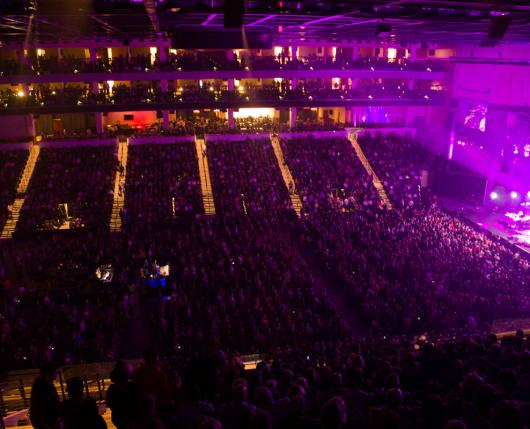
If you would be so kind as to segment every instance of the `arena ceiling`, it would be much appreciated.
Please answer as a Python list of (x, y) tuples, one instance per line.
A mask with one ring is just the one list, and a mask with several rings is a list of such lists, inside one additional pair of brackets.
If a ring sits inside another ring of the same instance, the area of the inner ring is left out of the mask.
[[(244, 31), (271, 34), (281, 38), (303, 40), (313, 39), (389, 41), (399, 43), (430, 43), (451, 45), (459, 43), (484, 43), (491, 23), (502, 16), (509, 17), (510, 23), (503, 40), (509, 43), (530, 44), (530, 3), (526, 0), (503, 2), (440, 0), (423, 1), (415, 0), (287, 0), (253, 0), (245, 2)], [(30, 40), (47, 40), (92, 37), (127, 39), (132, 38), (147, 38), (162, 34), (170, 35), (176, 31), (223, 31), (223, 1), (213, 0), (77, 0), (5, 0), (4, 5), (0, 11), (0, 41), (7, 42)]]

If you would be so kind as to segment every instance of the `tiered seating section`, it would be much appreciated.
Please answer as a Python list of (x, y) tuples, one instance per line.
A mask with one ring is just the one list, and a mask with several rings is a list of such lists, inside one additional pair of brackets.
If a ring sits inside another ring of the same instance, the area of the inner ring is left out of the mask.
[(54, 229), (51, 223), (57, 219), (58, 205), (68, 203), (69, 215), (78, 220), (71, 223), (72, 228), (87, 226), (91, 228), (104, 228), (108, 221), (112, 204), (112, 188), (116, 166), (115, 149), (110, 145), (100, 147), (48, 148), (42, 149), (30, 183), (18, 227), (18, 232), (32, 232), (38, 229)]
[(222, 214), (253, 214), (270, 215), (281, 209), (286, 209), (290, 207), (288, 192), (282, 179), (273, 151), (270, 140), (266, 139), (254, 140), (249, 139), (242, 141), (212, 141), (207, 144), (208, 156), (212, 180), (214, 195), (218, 201), (217, 210)]
[(286, 161), (293, 175), (304, 206), (307, 211), (318, 208), (328, 207), (333, 205), (345, 210), (362, 206), (369, 206), (378, 205), (378, 198), (370, 178), (366, 173), (347, 139), (342, 137), (338, 138), (317, 139), (310, 137), (281, 140)]
[(193, 142), (185, 142), (173, 144), (158, 144), (154, 142), (149, 144), (135, 145), (129, 145), (127, 178), (125, 189), (125, 218), (127, 225), (133, 228), (159, 228), (177, 217), (188, 217), (203, 213), (199, 175), (195, 148)]
[[(425, 389), (428, 376), (417, 369), (436, 356), (454, 356), (455, 344), (424, 345), (425, 361), (408, 342), (365, 340), (354, 343), (347, 324), (337, 315), (334, 304), (317, 290), (313, 264), (337, 280), (335, 286), (355, 296), (350, 309), (370, 323), (371, 339), (400, 334), (414, 335), (427, 333), (429, 339), (461, 332), (482, 332), (494, 317), (528, 315), (528, 261), (497, 240), (489, 238), (439, 209), (432, 200), (408, 196), (417, 184), (421, 163), (407, 138), (381, 137), (360, 142), (396, 204), (393, 211), (380, 208), (379, 197), (347, 138), (301, 138), (281, 140), (282, 150), (304, 204), (301, 219), (295, 217), (269, 140), (206, 142), (217, 212), (216, 216), (187, 216), (200, 214), (201, 197), (197, 174), (197, 156), (192, 142), (164, 145), (130, 146), (125, 207), (130, 220), (122, 234), (100, 234), (97, 226), (108, 220), (109, 204), (102, 203), (112, 185), (114, 155), (111, 148), (44, 149), (30, 186), (24, 231), (38, 226), (55, 204), (70, 196), (88, 228), (69, 234), (21, 238), (2, 245), (0, 319), (5, 368), (31, 367), (51, 358), (60, 364), (124, 356), (134, 344), (151, 345), (172, 361), (221, 349), (244, 353), (259, 352), (282, 354), (292, 363), (271, 369), (283, 373), (274, 389), (284, 395), (305, 363), (319, 366), (318, 375), (307, 371), (308, 384), (332, 393), (308, 397), (308, 417), (342, 388), (366, 389), (372, 394), (345, 396), (349, 418), (372, 419), (377, 415), (378, 389)], [(145, 279), (152, 263), (171, 266), (165, 288), (151, 289)], [(452, 358), (433, 379), (445, 387), (429, 385), (436, 393), (465, 380), (461, 364), (454, 380), (443, 375), (453, 367)], [(474, 340), (458, 346), (465, 360), (476, 350), (497, 350), (490, 341)], [(99, 283), (92, 275), (100, 263), (113, 265), (116, 279), (110, 284)], [(389, 390), (391, 404), (402, 404), (410, 398)], [(172, 220), (171, 194), (184, 215)], [(398, 419), (410, 419), (397, 408)], [(264, 380), (275, 376), (265, 369)], [(315, 257), (309, 262), (306, 249)], [(399, 153), (400, 162), (390, 162)]]
[(358, 140), (364, 152), (394, 203), (402, 208), (412, 207), (421, 202), (421, 192), (420, 181), (423, 164), (429, 154), (422, 147), (416, 144), (408, 137), (393, 135), (383, 137), (379, 135), (374, 138), (367, 136), (360, 136)]

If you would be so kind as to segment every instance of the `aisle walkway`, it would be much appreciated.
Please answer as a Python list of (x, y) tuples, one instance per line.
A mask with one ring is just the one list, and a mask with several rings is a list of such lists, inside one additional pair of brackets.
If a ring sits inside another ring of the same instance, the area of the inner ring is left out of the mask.
[(206, 215), (216, 215), (214, 198), (209, 169), (205, 138), (200, 138), (196, 137), (195, 142), (201, 185), (201, 189), (204, 211)]
[(40, 147), (36, 144), (31, 146), (27, 160), (17, 188), (17, 193), (15, 199), (11, 205), (12, 209), (10, 214), (0, 234), (0, 239), (7, 239), (11, 238), (16, 229), (17, 224), (20, 217), (20, 213), (24, 204), (27, 190), (35, 168), (40, 152)]
[(116, 172), (114, 186), (113, 204), (112, 207), (110, 223), (110, 230), (113, 232), (120, 231), (122, 223), (121, 212), (124, 206), (125, 196), (125, 189), (128, 153), (128, 139), (123, 142), (118, 142), (118, 151), (117, 156), (119, 165), (121, 168)]
[(387, 209), (391, 210), (393, 207), (389, 199), (382, 183), (373, 169), (370, 163), (359, 144), (356, 137), (355, 132), (349, 132), (348, 139), (351, 143), (356, 153), (358, 158), (362, 164), (368, 174), (372, 179), (373, 184), (377, 191), (380, 197), (381, 202)]
[(270, 138), (273, 150), (277, 160), (278, 166), (281, 172), (283, 179), (288, 191), (291, 201), (293, 208), (299, 218), (301, 216), (302, 204), (301, 198), (296, 190), (295, 183), (289, 168), (285, 161), (283, 152), (278, 136), (272, 134)]

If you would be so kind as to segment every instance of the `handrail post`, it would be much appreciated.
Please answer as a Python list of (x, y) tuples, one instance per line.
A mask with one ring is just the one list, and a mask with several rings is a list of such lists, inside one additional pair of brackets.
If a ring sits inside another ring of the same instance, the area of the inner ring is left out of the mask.
[(63, 400), (63, 402), (66, 398), (64, 386), (62, 371), (59, 371), (59, 380), (61, 391), (62, 396)]
[(100, 402), (101, 401), (103, 400), (102, 389), (101, 387), (99, 373), (96, 373), (96, 377), (98, 392)]
[(85, 374), (83, 378), (85, 389), (86, 396), (87, 398), (91, 395), (89, 393), (88, 380), (86, 375)]
[(22, 379), (19, 379), (19, 391), (25, 407), (27, 408), (29, 406), (25, 391), (23, 381)]

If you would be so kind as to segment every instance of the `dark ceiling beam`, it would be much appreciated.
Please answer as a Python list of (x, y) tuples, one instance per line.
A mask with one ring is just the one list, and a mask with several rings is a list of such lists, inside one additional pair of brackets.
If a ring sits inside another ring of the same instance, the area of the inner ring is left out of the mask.
[(144, 2), (143, 3), (150, 20), (154, 30), (157, 35), (161, 33), (161, 29), (157, 13), (156, 8), (155, 0), (144, 0)]
[(91, 18), (95, 21), (99, 23), (101, 26), (110, 31), (118, 34), (125, 35), (122, 31), (115, 27), (111, 25), (107, 22), (101, 19), (94, 15)]

